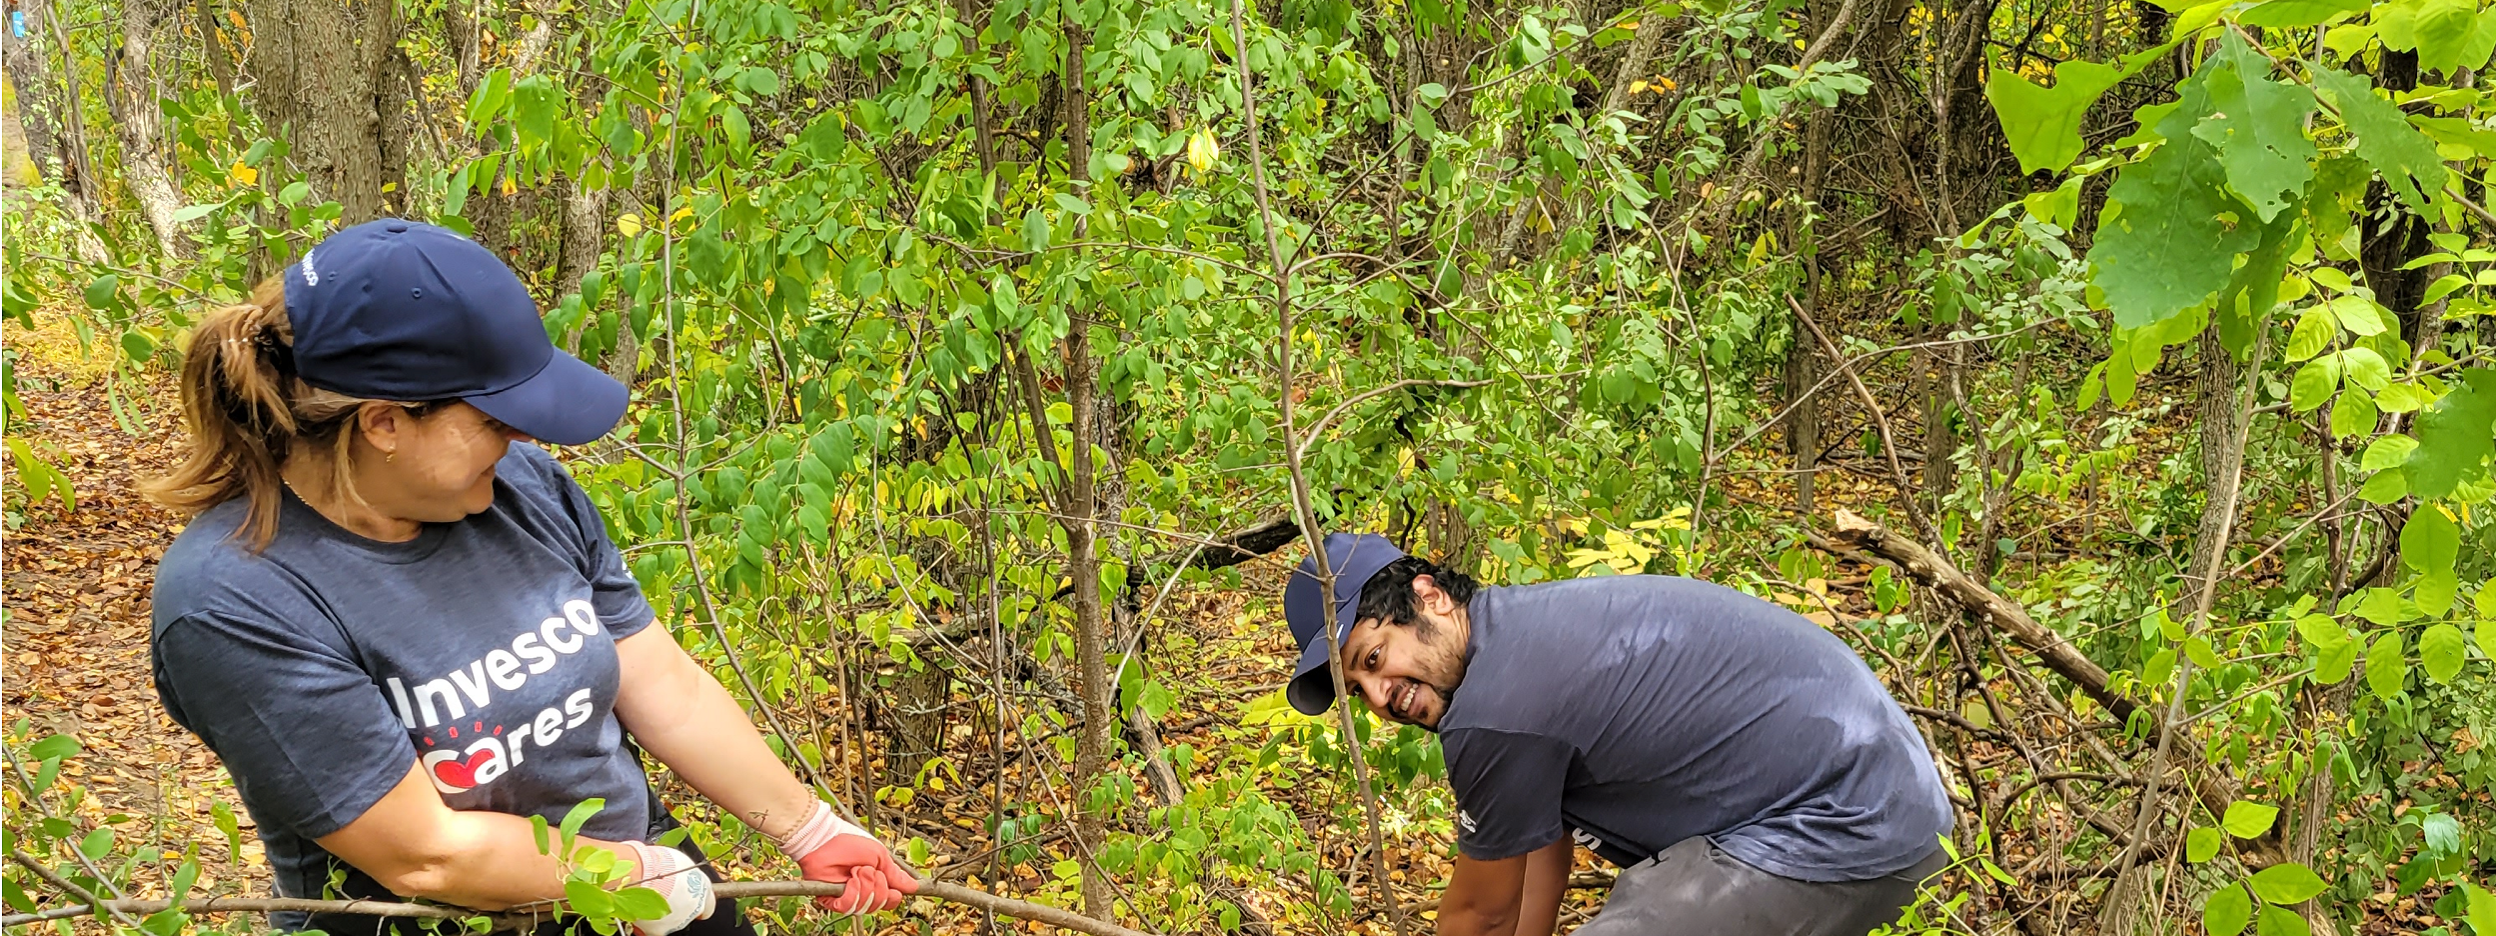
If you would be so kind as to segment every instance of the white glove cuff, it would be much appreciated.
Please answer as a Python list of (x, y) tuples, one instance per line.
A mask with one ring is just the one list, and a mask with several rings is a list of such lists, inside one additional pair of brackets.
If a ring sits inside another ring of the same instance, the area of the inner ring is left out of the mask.
[(663, 936), (681, 929), (695, 919), (707, 918), (714, 911), (714, 896), (710, 881), (689, 856), (676, 849), (639, 842), (623, 842), (619, 856), (636, 864), (635, 878), (628, 886), (646, 887), (659, 893), (667, 901), (668, 911), (662, 918), (634, 922), (634, 928), (645, 936)]
[(817, 801), (814, 810), (805, 822), (778, 843), (784, 854), (792, 858), (802, 858), (832, 841), (837, 836), (851, 834), (870, 837), (864, 829), (840, 818), (827, 802)]

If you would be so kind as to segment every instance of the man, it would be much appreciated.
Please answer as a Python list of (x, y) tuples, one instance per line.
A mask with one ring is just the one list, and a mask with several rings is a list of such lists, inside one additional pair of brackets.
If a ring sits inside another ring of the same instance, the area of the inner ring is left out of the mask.
[(1600, 577), (1516, 587), (1482, 587), (1463, 574), (1407, 555), (1379, 535), (1335, 534), (1325, 542), (1337, 583), (1335, 609), (1325, 614), (1312, 556), (1286, 586), (1286, 616), (1303, 651), (1286, 695), (1300, 712), (1320, 715), (1335, 700), (1323, 622), (1337, 622), (1346, 687), (1384, 717), (1439, 733), (1458, 812), (1458, 858), (1437, 918), (1442, 936), (1551, 934), (1576, 842), (1624, 868), (1605, 908), (1578, 936), (1657, 934), (1857, 936), (1895, 919), (1922, 881), (1945, 865), (1938, 838), (1952, 827), (1951, 805), (1919, 733), (1862, 660), (1834, 635), (1773, 604), (1710, 583), (1666, 576)]

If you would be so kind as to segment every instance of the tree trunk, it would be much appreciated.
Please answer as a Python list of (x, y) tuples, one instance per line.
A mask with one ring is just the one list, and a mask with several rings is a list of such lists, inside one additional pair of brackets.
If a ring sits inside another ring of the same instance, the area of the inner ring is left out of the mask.
[[(53, 163), (63, 160), (61, 133), (55, 121), (59, 106), (41, 57), (27, 40), (8, 29), (0, 29), (0, 67), (4, 67), (14, 98), (14, 112), (24, 135), (25, 150), (39, 173), (47, 175), (59, 174)], [(41, 18), (40, 3), (27, 4), (25, 15), (30, 29), (38, 28)]]
[(250, 65), (257, 84), (251, 97), (269, 128), (290, 137), (293, 165), (301, 167), (315, 199), (337, 201), (342, 209), (340, 223), (350, 225), (382, 216), (387, 203), (382, 186), (397, 180), (393, 141), (386, 139), (397, 109), (406, 103), (403, 84), (385, 80), (391, 55), (401, 31), (395, 3), (347, 3), (342, 0), (245, 0), (253, 36)]
[[(1109, 804), (1092, 797), (1109, 762), (1115, 690), (1106, 665), (1106, 633), (1095, 525), (1100, 507), (1092, 453), (1097, 436), (1095, 401), (1098, 372), (1090, 344), (1088, 311), (1076, 310), (1069, 317), (1069, 330), (1061, 345), (1063, 379), (1071, 412), (1068, 492), (1061, 522), (1067, 541), (1083, 719), (1072, 785), (1078, 805), (1076, 828), (1084, 913), (1106, 921), (1115, 915), (1110, 883), (1096, 859), (1103, 842)], [(1079, 189), (1090, 180), (1089, 97), (1085, 82), (1084, 59), (1089, 40), (1088, 30), (1070, 21), (1064, 26), (1067, 51), (1063, 75), (1062, 122), (1067, 143), (1068, 173)], [(1076, 238), (1084, 236), (1079, 218)], [(1049, 432), (1045, 422), (1034, 431)]]
[[(1785, 364), (1786, 397), (1789, 408), (1785, 427), (1789, 453), (1794, 460), (1796, 506), (1807, 515), (1813, 512), (1815, 471), (1821, 428), (1818, 408), (1811, 394), (1817, 376), (1812, 342), (1804, 340), (1805, 326), (1799, 320), (1792, 325), (1793, 340), (1788, 349)], [(1803, 212), (1815, 214), (1827, 168), (1830, 130), (1834, 115), (1815, 107), (1806, 117), (1802, 187)], [(1793, 242), (1805, 249), (1803, 260), (1805, 285), (1802, 303), (1817, 318), (1820, 313), (1823, 282), (1821, 256), (1827, 245), (1819, 244), (1816, 232), (1808, 222), (1799, 226)]]
[(173, 12), (158, 5), (163, 0), (122, 0), (123, 47), (117, 71), (118, 82), (106, 90), (121, 147), (124, 182), (148, 222), (164, 258), (179, 258), (190, 254), (174, 219), (183, 202), (167, 172), (160, 152), (161, 126), (160, 88), (155, 69), (154, 39)]
[(2179, 604), (2185, 607), (2197, 606), (2223, 566), (2225, 545), (2230, 541), (2230, 531), (2222, 526), (2232, 521), (2235, 512), (2230, 506), (2242, 475), (2244, 429), (2236, 392), (2245, 368), (2223, 345), (2216, 326), (2203, 330), (2199, 342), (2201, 367), (2196, 386), (2201, 469), (2209, 485)]

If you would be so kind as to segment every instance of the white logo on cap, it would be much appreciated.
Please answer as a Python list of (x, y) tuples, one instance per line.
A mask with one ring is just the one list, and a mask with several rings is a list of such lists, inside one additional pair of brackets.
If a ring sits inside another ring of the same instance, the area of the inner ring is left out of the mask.
[(307, 250), (300, 266), (307, 285), (317, 286), (319, 277), (314, 267), (313, 251)]

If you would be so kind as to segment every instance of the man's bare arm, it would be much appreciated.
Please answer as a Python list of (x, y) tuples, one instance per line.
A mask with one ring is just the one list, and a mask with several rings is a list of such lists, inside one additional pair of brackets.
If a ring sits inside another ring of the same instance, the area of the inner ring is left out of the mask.
[(1531, 855), (1493, 861), (1478, 861), (1461, 856), (1455, 860), (1453, 872), (1437, 918), (1437, 933), (1441, 936), (1515, 936), (1523, 904), (1523, 892)]
[(1574, 845), (1570, 838), (1564, 836), (1553, 843), (1526, 856), (1527, 866), (1522, 882), (1521, 908), (1515, 936), (1551, 936), (1555, 929), (1559, 907), (1565, 894), (1574, 855)]

